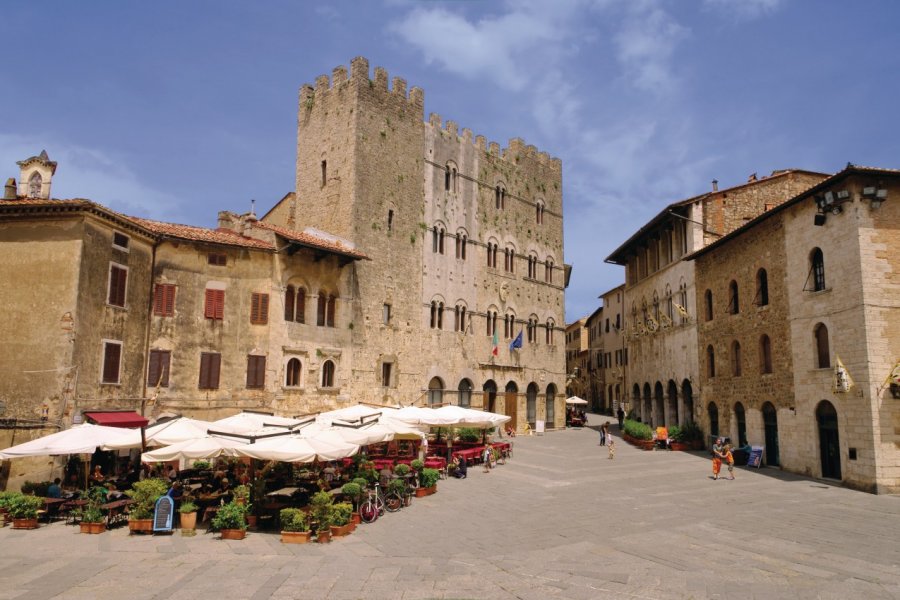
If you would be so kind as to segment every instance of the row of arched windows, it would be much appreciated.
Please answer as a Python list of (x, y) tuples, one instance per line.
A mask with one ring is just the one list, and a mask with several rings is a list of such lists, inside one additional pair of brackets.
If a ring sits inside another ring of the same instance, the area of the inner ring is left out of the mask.
[[(666, 286), (662, 302), (655, 291), (650, 304), (648, 304), (646, 298), (642, 298), (640, 314), (636, 303), (632, 303), (632, 318), (633, 326), (637, 328), (642, 324), (654, 331), (656, 327), (665, 327), (676, 324), (676, 320), (683, 324), (688, 321), (687, 302), (687, 284), (681, 281), (677, 293), (673, 293), (668, 284)], [(609, 319), (607, 319), (606, 331), (609, 332)], [(617, 329), (619, 326), (619, 319), (617, 314)]]
[[(299, 358), (294, 357), (288, 360), (285, 367), (285, 387), (299, 387), (302, 382), (302, 364)], [(335, 364), (331, 359), (323, 361), (321, 369), (321, 375), (319, 383), (320, 387), (327, 388), (334, 387), (335, 377)]]
[[(527, 332), (526, 338), (529, 343), (538, 343), (537, 329), (539, 325), (537, 315), (531, 315), (527, 321), (518, 320), (514, 312), (510, 311), (503, 316), (503, 339), (513, 339), (518, 335), (520, 327)], [(473, 313), (469, 311), (464, 304), (460, 303), (454, 307), (454, 321), (453, 330), (464, 333), (468, 331)], [(445, 304), (439, 300), (433, 300), (430, 305), (429, 322), (430, 329), (443, 329), (443, 314), (446, 309)], [(486, 335), (493, 336), (496, 331), (499, 336), (498, 323), (498, 311), (489, 309), (485, 315), (486, 323)], [(555, 319), (549, 318), (543, 326), (546, 330), (545, 343), (551, 346), (554, 342)]]
[[(822, 323), (817, 323), (813, 329), (814, 357), (814, 368), (827, 368), (831, 367), (829, 337), (827, 326)], [(762, 334), (758, 342), (758, 374), (771, 374), (773, 370), (773, 363), (772, 342), (768, 335)], [(733, 340), (730, 346), (730, 374), (735, 377), (742, 376), (744, 371), (741, 345), (739, 341)], [(716, 364), (716, 355), (714, 346), (711, 344), (706, 347), (706, 367), (707, 377), (717, 377)]]
[[(769, 304), (769, 289), (767, 272), (765, 268), (761, 268), (757, 271), (755, 279), (756, 286), (753, 304), (757, 306), (765, 306)], [(736, 280), (731, 280), (728, 285), (728, 301), (726, 307), (726, 314), (739, 314), (741, 311), (741, 303), (740, 299), (739, 286)], [(704, 294), (704, 315), (706, 321), (711, 321), (714, 317), (715, 312), (714, 307), (713, 294), (712, 290), (707, 289)]]
[[(285, 321), (301, 323), (306, 323), (306, 290), (302, 287), (296, 288), (292, 285), (288, 285), (285, 290), (284, 299), (284, 317)], [(317, 316), (316, 325), (326, 327), (335, 327), (337, 296), (326, 290), (320, 290), (317, 299)]]
[[(456, 164), (452, 162), (448, 162), (444, 168), (444, 190), (448, 192), (455, 193), (459, 192), (459, 172)], [(503, 211), (506, 207), (507, 192), (504, 184), (500, 183), (495, 186), (494, 191), (495, 208)], [(544, 221), (545, 204), (542, 200), (535, 201), (535, 224), (542, 225)]]

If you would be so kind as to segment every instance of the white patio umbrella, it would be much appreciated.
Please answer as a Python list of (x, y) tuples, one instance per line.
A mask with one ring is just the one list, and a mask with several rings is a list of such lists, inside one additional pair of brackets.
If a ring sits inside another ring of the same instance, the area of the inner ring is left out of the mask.
[(243, 412), (232, 416), (215, 421), (210, 423), (209, 429), (216, 431), (224, 431), (241, 434), (251, 434), (270, 427), (290, 428), (300, 424), (301, 420), (290, 418), (264, 414), (260, 413)]
[(271, 460), (295, 463), (308, 463), (316, 461), (325, 461), (338, 460), (352, 455), (358, 452), (360, 446), (347, 443), (339, 445), (312, 438), (292, 435), (269, 438), (252, 444), (245, 445), (237, 449), (238, 455), (263, 460)]
[(434, 410), (443, 416), (455, 419), (453, 426), (460, 427), (468, 427), (482, 429), (486, 429), (499, 426), (511, 420), (511, 416), (486, 411), (482, 411), (453, 405), (446, 405)]
[(316, 420), (320, 422), (329, 423), (333, 421), (358, 421), (362, 419), (377, 418), (387, 417), (396, 412), (396, 408), (358, 404), (356, 405), (331, 411), (324, 412), (317, 415)]
[(566, 399), (566, 404), (571, 405), (585, 405), (589, 402), (577, 396), (573, 396)]
[(126, 439), (132, 434), (133, 430), (89, 424), (83, 424), (8, 448), (0, 452), (0, 459), (8, 459), (32, 456), (45, 456), (75, 454), (87, 454), (95, 452), (99, 448), (104, 448), (107, 444)]
[(235, 439), (213, 436), (207, 436), (199, 438), (191, 439), (151, 451), (143, 453), (141, 457), (142, 462), (163, 462), (182, 459), (207, 459), (222, 456), (237, 456), (238, 449), (250, 444), (245, 440)]
[(435, 409), (411, 406), (402, 408), (391, 414), (390, 418), (396, 421), (400, 421), (409, 425), (425, 425), (435, 427), (449, 426), (455, 423), (457, 419), (451, 416), (444, 416), (438, 413)]
[(346, 444), (347, 443), (360, 446), (390, 441), (394, 438), (394, 434), (384, 427), (380, 427), (375, 422), (371, 426), (355, 427), (328, 426), (322, 423), (314, 423), (294, 431), (304, 438), (320, 440), (330, 443)]
[[(145, 432), (146, 445), (151, 446), (166, 446), (185, 441), (205, 437), (210, 426), (211, 422), (184, 417), (179, 417), (147, 428)], [(127, 439), (107, 444), (108, 449), (118, 449), (137, 448), (141, 447), (140, 431), (130, 430), (131, 436)]]

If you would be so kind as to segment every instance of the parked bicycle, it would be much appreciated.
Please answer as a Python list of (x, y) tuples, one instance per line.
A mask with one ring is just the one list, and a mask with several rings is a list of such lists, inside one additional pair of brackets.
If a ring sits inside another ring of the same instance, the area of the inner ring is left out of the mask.
[(400, 494), (394, 493), (383, 494), (380, 483), (376, 481), (373, 486), (373, 489), (368, 491), (368, 495), (366, 499), (359, 507), (359, 513), (361, 521), (368, 523), (372, 523), (387, 510), (389, 512), (396, 512), (402, 507), (403, 499)]

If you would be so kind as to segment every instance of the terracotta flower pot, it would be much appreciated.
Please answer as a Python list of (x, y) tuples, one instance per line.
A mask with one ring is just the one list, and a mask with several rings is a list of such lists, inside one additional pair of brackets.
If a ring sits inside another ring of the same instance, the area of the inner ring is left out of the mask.
[(106, 531), (106, 524), (102, 522), (98, 523), (90, 523), (80, 522), (80, 532), (87, 534), (98, 534), (102, 533)]
[(13, 529), (37, 529), (39, 526), (37, 518), (13, 518)]
[(191, 530), (196, 528), (197, 512), (190, 513), (180, 513), (180, 524), (182, 529), (187, 530)]
[(258, 516), (256, 515), (249, 515), (249, 513), (246, 517), (248, 527), (251, 527), (256, 528), (258, 523)]
[(243, 540), (246, 535), (246, 530), (242, 529), (222, 529), (220, 533), (221, 533), (221, 539), (226, 540)]
[(331, 534), (330, 530), (323, 530), (325, 531), (319, 530), (321, 531), (317, 531), (316, 538), (316, 542), (321, 543), (329, 543), (331, 540)]
[(416, 498), (420, 498), (424, 497), (428, 495), (426, 488), (416, 488), (415, 491), (415, 496)]
[(128, 523), (130, 533), (152, 533), (153, 529), (153, 519), (130, 519)]
[(355, 525), (357, 525), (361, 524), (361, 518), (358, 512), (355, 512), (351, 513), (351, 523)]
[(669, 446), (671, 450), (676, 451), (686, 451), (690, 448), (688, 444), (684, 442), (671, 442)]
[(332, 537), (343, 537), (348, 535), (352, 532), (353, 524), (349, 523), (341, 526), (330, 526), (330, 533)]
[(309, 542), (311, 538), (312, 532), (308, 531), (304, 532), (295, 532), (281, 531), (281, 542), (288, 544), (304, 544)]

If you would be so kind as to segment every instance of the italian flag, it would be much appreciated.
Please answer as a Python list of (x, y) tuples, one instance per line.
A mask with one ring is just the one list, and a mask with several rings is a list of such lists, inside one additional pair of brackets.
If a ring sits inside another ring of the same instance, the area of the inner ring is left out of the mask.
[(493, 336), (493, 341), (492, 356), (499, 356), (499, 339), (497, 330), (495, 329)]

